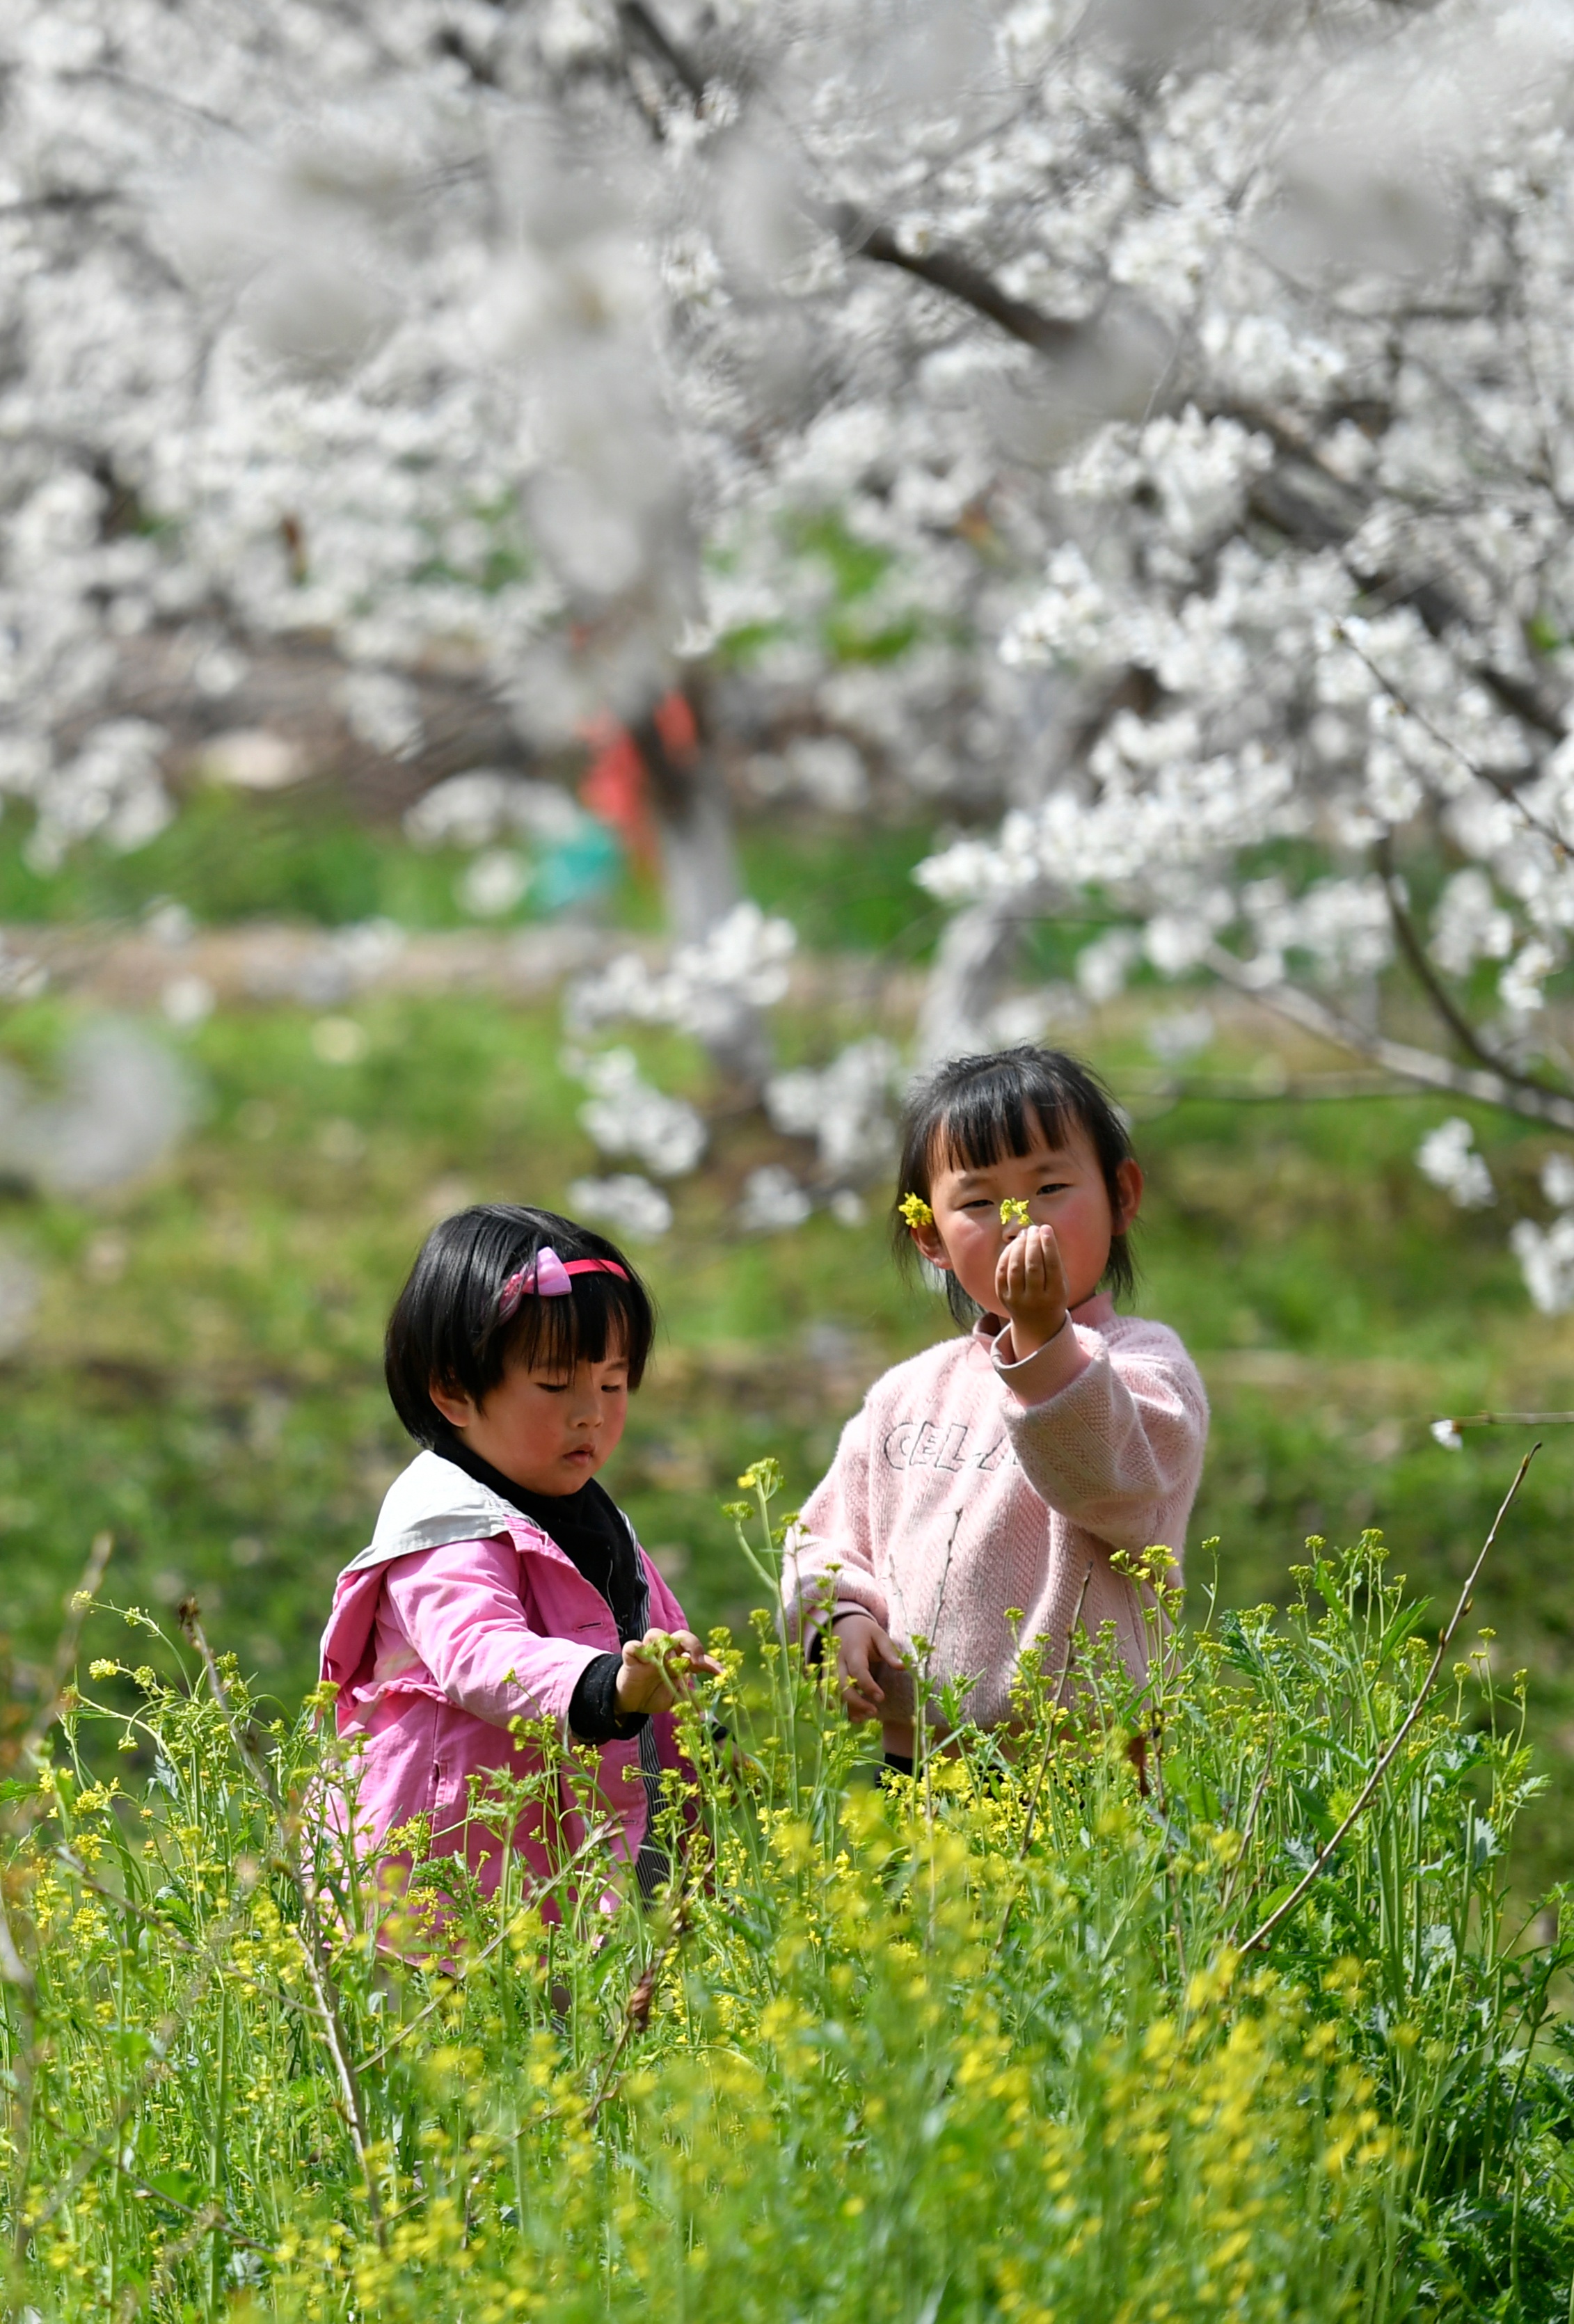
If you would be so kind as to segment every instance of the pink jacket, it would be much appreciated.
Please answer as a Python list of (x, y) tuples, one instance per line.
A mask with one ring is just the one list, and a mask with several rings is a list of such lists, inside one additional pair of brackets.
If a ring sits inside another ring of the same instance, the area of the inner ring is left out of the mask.
[[(420, 1816), (431, 1819), (430, 1855), (464, 1855), (489, 1895), (500, 1881), (505, 1847), (519, 1851), (543, 1880), (586, 1838), (585, 1821), (561, 1783), (553, 1812), (529, 1811), (508, 1834), (470, 1807), (470, 1777), (498, 1771), (518, 1777), (541, 1766), (539, 1749), (516, 1745), (507, 1728), (515, 1717), (555, 1721), (566, 1736), (566, 1711), (582, 1671), (598, 1655), (620, 1650), (612, 1609), (558, 1546), (526, 1518), (441, 1456), (423, 1451), (388, 1490), (373, 1543), (340, 1574), (321, 1650), (321, 1679), (336, 1684), (339, 1735), (365, 1738), (351, 1774), (355, 1859), (371, 1865), (387, 1832)], [(602, 1806), (590, 1819), (605, 1830), (611, 1856), (631, 1864), (646, 1831), (648, 1800), (637, 1738), (601, 1747), (598, 1780)], [(641, 1549), (651, 1626), (686, 1628), (681, 1608)], [(659, 1714), (652, 1722), (663, 1766), (678, 1765), (672, 1718)], [(342, 1832), (349, 1817), (343, 1801), (332, 1818)]]
[[(1146, 1669), (1146, 1637), (1134, 1586), (1111, 1568), (1111, 1552), (1166, 1545), (1179, 1560), (1201, 1468), (1209, 1414), (1202, 1381), (1177, 1335), (1162, 1324), (1118, 1315), (1102, 1294), (1079, 1307), (1058, 1337), (1025, 1361), (1015, 1361), (1009, 1333), (982, 1322), (969, 1337), (943, 1342), (885, 1374), (844, 1430), (833, 1468), (805, 1505), (787, 1563), (786, 1597), (798, 1617), (828, 1594), (863, 1604), (903, 1647), (927, 1637), (932, 1683), (966, 1674), (975, 1682), (964, 1715), (983, 1727), (1007, 1720), (1018, 1649), (1007, 1609), (1020, 1609), (1020, 1645), (1040, 1644), (1059, 1669), (1077, 1609), (1090, 1637), (1110, 1620), (1128, 1669), (1139, 1677)], [(912, 1752), (910, 1684), (900, 1681), (888, 1691), (887, 1749)]]

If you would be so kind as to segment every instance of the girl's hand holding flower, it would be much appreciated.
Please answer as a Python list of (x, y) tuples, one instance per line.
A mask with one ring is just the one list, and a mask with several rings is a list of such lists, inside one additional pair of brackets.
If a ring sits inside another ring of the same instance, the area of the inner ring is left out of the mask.
[(999, 1309), (1009, 1318), (1016, 1360), (1024, 1360), (1054, 1338), (1064, 1325), (1071, 1303), (1062, 1256), (1054, 1228), (1046, 1225), (1024, 1225), (1010, 1234), (995, 1269), (995, 1294)]
[(624, 1644), (615, 1690), (616, 1707), (621, 1715), (668, 1711), (680, 1692), (687, 1692), (687, 1674), (695, 1671), (720, 1676), (722, 1666), (706, 1653), (699, 1637), (687, 1630), (672, 1633), (653, 1628), (640, 1639)]
[(881, 1664), (897, 1671), (902, 1667), (902, 1656), (885, 1629), (870, 1614), (842, 1607), (833, 1618), (839, 1679), (845, 1706), (852, 1721), (880, 1718), (886, 1696), (874, 1673)]

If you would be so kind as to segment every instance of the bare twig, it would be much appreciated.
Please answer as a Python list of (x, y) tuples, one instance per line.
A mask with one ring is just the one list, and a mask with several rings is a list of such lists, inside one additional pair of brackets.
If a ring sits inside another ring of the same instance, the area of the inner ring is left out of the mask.
[(114, 1536), (106, 1530), (94, 1537), (82, 1579), (67, 1601), (66, 1618), (59, 1637), (48, 1683), (35, 1707), (33, 1717), (18, 1748), (17, 1757), (25, 1762), (34, 1755), (59, 1714), (69, 1681), (76, 1665), (78, 1646), (83, 1623), (104, 1577), (114, 1545)]
[[(834, 235), (847, 254), (903, 271), (972, 309), (1010, 336), (1045, 356), (1063, 360), (1081, 354), (1097, 337), (1100, 318), (1072, 320), (1053, 316), (1007, 291), (986, 269), (958, 250), (942, 245), (917, 252), (905, 247), (888, 226), (868, 218), (852, 203), (805, 200), (805, 212)], [(626, 42), (667, 73), (696, 106), (703, 101), (707, 79), (702, 69), (667, 31), (645, 0), (617, 0), (616, 13)]]
[(1463, 1587), (1452, 1616), (1441, 1634), (1431, 1665), (1416, 1697), (1345, 1817), (1292, 1891), (1244, 1942), (1243, 1952), (1261, 1947), (1297, 1906), (1369, 1803), (1420, 1715), (1459, 1625), (1468, 1609), (1477, 1581), (1505, 1518), (1516, 1496), (1540, 1444), (1526, 1453)]
[[(1450, 752), (1468, 773), (1488, 788), (1517, 812), (1524, 825), (1548, 841), (1561, 855), (1569, 847), (1569, 837), (1543, 821), (1523, 804), (1511, 779), (1477, 762), (1424, 712), (1404, 696), (1342, 623), (1335, 623), (1335, 635), (1364, 665), (1401, 714), (1413, 719), (1440, 747)], [(1528, 711), (1521, 706), (1519, 715), (1531, 724)], [(1554, 730), (1560, 739), (1563, 729)]]
[(670, 38), (643, 0), (617, 0), (616, 14), (623, 33), (677, 80), (697, 106), (704, 97), (705, 80), (702, 71)]
[(1574, 1412), (1489, 1412), (1468, 1416), (1450, 1416), (1445, 1424), (1453, 1428), (1504, 1425), (1533, 1426), (1574, 1425)]
[(1486, 1069), (1523, 1086), (1541, 1088), (1544, 1085), (1503, 1059), (1488, 1047), (1453, 1000), (1435, 971), (1410, 917), (1394, 862), (1391, 837), (1385, 832), (1376, 844), (1375, 855), (1395, 931), (1401, 949), (1433, 1009), (1464, 1052)]
[(1533, 1086), (1519, 1086), (1500, 1072), (1457, 1065), (1428, 1051), (1366, 1032), (1295, 985), (1279, 981), (1266, 985), (1255, 981), (1249, 964), (1214, 942), (1203, 955), (1206, 965), (1223, 982), (1332, 1046), (1366, 1056), (1393, 1074), (1421, 1086), (1441, 1090), (1574, 1132), (1574, 1100)]
[(850, 204), (841, 203), (816, 212), (848, 254), (905, 272), (973, 309), (1008, 334), (1047, 357), (1064, 359), (1085, 349), (1095, 334), (1097, 324), (1055, 318), (1005, 291), (987, 272), (960, 252), (941, 244), (920, 252), (905, 248), (888, 226), (868, 221)]

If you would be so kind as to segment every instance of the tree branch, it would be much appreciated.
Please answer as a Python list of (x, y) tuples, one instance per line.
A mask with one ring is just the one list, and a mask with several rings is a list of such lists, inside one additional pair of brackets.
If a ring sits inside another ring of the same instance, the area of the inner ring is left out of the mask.
[[(808, 202), (805, 206), (816, 221), (831, 229), (847, 254), (904, 271), (973, 309), (1011, 336), (1042, 354), (1063, 358), (1085, 344), (1092, 326), (1050, 316), (1004, 290), (990, 274), (960, 252), (943, 246), (921, 253), (906, 250), (888, 226), (866, 219), (851, 202), (826, 204)], [(702, 69), (668, 34), (645, 0), (617, 0), (617, 16), (626, 39), (670, 76), (697, 106), (703, 100), (707, 81)]]
[(1404, 906), (1394, 862), (1390, 835), (1384, 833), (1374, 852), (1399, 946), (1435, 1010), (1466, 1054), (1487, 1070), (1532, 1089), (1542, 1086), (1533, 1077), (1514, 1068), (1487, 1047), (1438, 977)]
[(1329, 1044), (1370, 1059), (1402, 1079), (1574, 1132), (1574, 1099), (1509, 1081), (1501, 1069), (1483, 1070), (1457, 1066), (1428, 1051), (1367, 1033), (1300, 988), (1282, 982), (1265, 986), (1255, 982), (1247, 964), (1215, 942), (1203, 955), (1204, 964), (1223, 982)]
[(654, 61), (678, 81), (697, 106), (703, 99), (706, 84), (704, 75), (669, 37), (643, 0), (617, 0), (616, 14), (626, 39), (631, 39)]
[[(1363, 499), (1346, 479), (1333, 474), (1318, 456), (1314, 444), (1280, 414), (1227, 400), (1210, 405), (1210, 411), (1234, 420), (1269, 438), (1282, 464), (1259, 479), (1248, 497), (1248, 512), (1289, 539), (1312, 549), (1342, 549), (1358, 530), (1367, 511)], [(1452, 629), (1469, 625), (1464, 607), (1444, 585), (1425, 578), (1405, 580), (1376, 568), (1358, 569), (1348, 567), (1361, 590), (1413, 606), (1431, 635), (1441, 638)], [(1568, 730), (1562, 706), (1529, 678), (1483, 661), (1472, 665), (1473, 673), (1517, 718), (1553, 740), (1561, 740)]]
[(976, 309), (1010, 336), (1047, 355), (1063, 358), (1086, 343), (1091, 326), (1054, 318), (1006, 292), (984, 270), (956, 251), (943, 245), (922, 253), (904, 249), (888, 227), (866, 223), (851, 204), (842, 202), (822, 213), (847, 253), (904, 271)]

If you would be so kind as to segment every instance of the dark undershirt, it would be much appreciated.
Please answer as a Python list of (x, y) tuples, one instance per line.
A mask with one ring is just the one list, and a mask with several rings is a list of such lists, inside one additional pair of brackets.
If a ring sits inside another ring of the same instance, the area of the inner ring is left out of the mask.
[[(593, 1477), (571, 1495), (553, 1496), (529, 1491), (507, 1477), (446, 1429), (430, 1448), (541, 1528), (605, 1600), (613, 1617), (621, 1642), (642, 1636), (640, 1573), (631, 1532), (606, 1491)], [(588, 1663), (577, 1682), (568, 1707), (567, 1724), (575, 1738), (593, 1745), (635, 1737), (649, 1720), (649, 1712), (619, 1713), (614, 1694), (622, 1657), (605, 1652)]]

